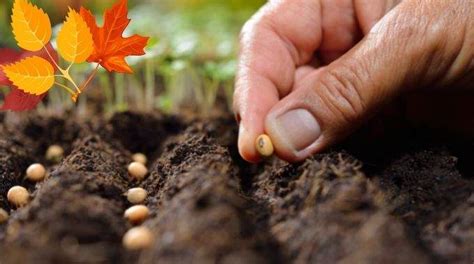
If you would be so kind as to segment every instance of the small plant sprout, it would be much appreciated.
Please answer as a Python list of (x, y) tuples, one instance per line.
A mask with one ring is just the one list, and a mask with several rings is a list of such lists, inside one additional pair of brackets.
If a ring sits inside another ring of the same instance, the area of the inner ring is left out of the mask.
[(144, 202), (147, 197), (147, 192), (145, 189), (141, 188), (131, 188), (133, 189), (129, 189), (127, 193), (126, 192), (127, 199), (130, 203), (135, 204), (140, 204)]
[(132, 162), (128, 167), (128, 171), (130, 175), (131, 176), (136, 179), (139, 180), (143, 180), (148, 173), (148, 169), (142, 163), (136, 162)]
[(139, 224), (146, 220), (148, 218), (149, 214), (149, 210), (146, 206), (142, 205), (136, 205), (131, 207), (125, 211), (124, 216), (130, 223), (135, 224)]
[(135, 227), (126, 232), (126, 233), (123, 238), (123, 245), (126, 249), (131, 250), (139, 250), (143, 249), (148, 248), (152, 245), (153, 241), (153, 237), (152, 233), (150, 229), (142, 226), (143, 227)]
[(27, 179), (33, 182), (39, 182), (44, 180), (46, 176), (46, 171), (45, 167), (42, 164), (36, 163), (29, 166), (26, 171), (26, 175)]
[(263, 157), (269, 157), (273, 155), (274, 151), (273, 143), (268, 135), (262, 134), (257, 138), (255, 143), (258, 153)]
[(147, 159), (146, 155), (145, 155), (141, 153), (137, 153), (133, 155), (132, 158), (133, 161), (136, 162), (143, 163), (141, 164), (146, 165), (147, 161)]
[(62, 159), (64, 154), (64, 150), (61, 146), (57, 145), (51, 145), (47, 150), (45, 156), (47, 160), (57, 163)]
[(27, 189), (21, 186), (15, 186), (11, 188), (10, 189), (7, 194), (7, 198), (9, 202), (17, 207), (22, 207), (28, 204), (30, 195)]
[(0, 224), (2, 224), (6, 222), (8, 220), (9, 216), (9, 215), (4, 209), (0, 208)]

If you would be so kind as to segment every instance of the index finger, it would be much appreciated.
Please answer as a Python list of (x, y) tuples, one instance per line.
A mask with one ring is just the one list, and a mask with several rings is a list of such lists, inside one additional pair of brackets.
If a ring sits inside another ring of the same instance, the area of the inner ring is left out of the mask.
[(234, 110), (240, 120), (239, 143), (239, 150), (242, 157), (251, 162), (257, 162), (260, 158), (254, 146), (254, 142), (259, 135), (264, 133), (264, 120), (267, 114), (274, 105), (291, 91), (294, 80), (296, 67), (305, 64), (311, 60), (313, 53), (321, 43), (322, 34), (320, 16), (314, 14), (319, 14), (321, 9), (319, 1), (294, 0), (286, 1), (272, 1), (265, 5), (244, 27), (241, 34), (239, 64), (236, 82), (236, 88), (234, 96)]

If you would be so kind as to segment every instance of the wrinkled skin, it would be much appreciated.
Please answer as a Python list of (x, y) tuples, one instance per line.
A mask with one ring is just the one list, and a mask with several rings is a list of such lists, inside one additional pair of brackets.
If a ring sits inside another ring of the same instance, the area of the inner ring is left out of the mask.
[[(461, 131), (468, 135), (474, 135), (474, 6), (473, 0), (422, 0), (273, 0), (266, 4), (244, 27), (241, 34), (241, 48), (234, 100), (235, 113), (240, 124), (239, 149), (243, 158), (251, 162), (257, 162), (261, 159), (255, 149), (254, 141), (261, 133), (267, 133), (272, 139), (278, 156), (289, 161), (299, 161), (330, 146), (344, 138), (394, 101), (403, 100), (403, 109), (395, 109), (404, 114), (408, 120), (434, 128), (438, 131)], [(284, 115), (289, 112), (298, 114)]]

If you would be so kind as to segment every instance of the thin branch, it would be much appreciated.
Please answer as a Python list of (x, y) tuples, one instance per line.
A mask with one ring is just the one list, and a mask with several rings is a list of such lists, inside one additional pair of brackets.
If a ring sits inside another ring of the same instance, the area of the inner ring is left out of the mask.
[(67, 91), (67, 92), (74, 96), (77, 94), (70, 88), (65, 85), (62, 84), (58, 82), (56, 82), (54, 83)]
[(78, 93), (82, 93), (81, 92), (79, 88), (75, 82), (70, 75), (69, 70), (69, 69), (65, 70), (60, 70), (64, 78), (66, 79), (73, 84), (74, 88), (76, 89)]
[(50, 53), (46, 46), (43, 46), (43, 48), (46, 52), (49, 57), (54, 65), (55, 65), (58, 70), (62, 71), (63, 69), (57, 64), (55, 60)]
[(95, 68), (91, 73), (88, 78), (80, 87), (80, 91), (83, 92), (87, 87), (95, 76), (97, 74), (100, 64), (97, 64)]

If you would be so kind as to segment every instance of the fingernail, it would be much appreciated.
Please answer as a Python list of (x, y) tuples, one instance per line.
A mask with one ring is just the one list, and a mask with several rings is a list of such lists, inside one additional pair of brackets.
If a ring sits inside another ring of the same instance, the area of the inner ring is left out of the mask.
[(239, 125), (238, 147), (239, 152), (242, 158), (249, 162), (254, 163), (258, 162), (260, 160), (260, 156), (255, 148), (255, 140), (256, 139), (252, 138), (252, 134), (247, 130), (243, 122)]
[(238, 125), (240, 125), (241, 121), (241, 117), (240, 114), (236, 113), (238, 114), (235, 114), (235, 119)]
[(304, 109), (296, 109), (285, 113), (276, 118), (275, 126), (276, 130), (281, 138), (281, 140), (287, 143), (289, 147), (298, 152), (304, 150), (316, 141), (320, 137), (321, 133), (321, 129), (319, 124), (315, 117), (308, 111)]

